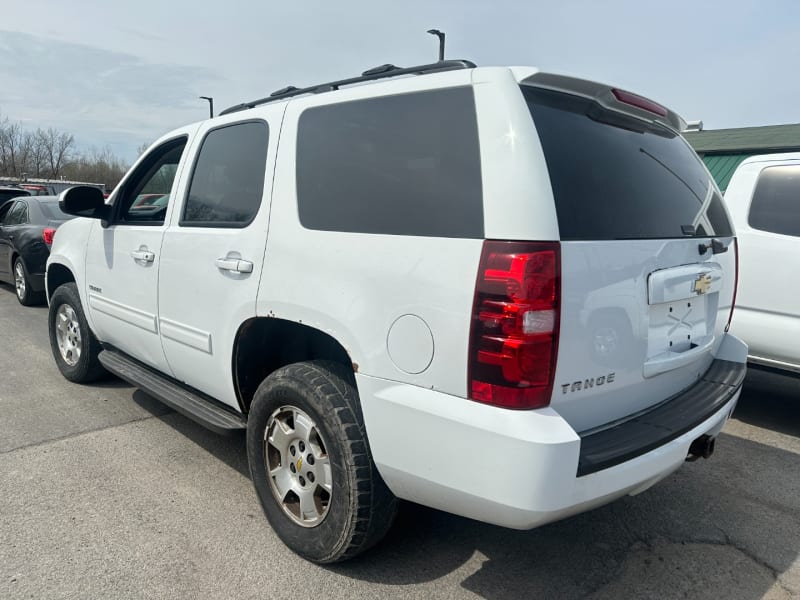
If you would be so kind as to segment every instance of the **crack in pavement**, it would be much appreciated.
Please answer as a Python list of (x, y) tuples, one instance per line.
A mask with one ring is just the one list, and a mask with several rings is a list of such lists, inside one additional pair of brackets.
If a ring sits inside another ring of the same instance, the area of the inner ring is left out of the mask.
[(618, 580), (625, 571), (627, 561), (635, 551), (644, 549), (651, 553), (655, 551), (659, 544), (684, 545), (704, 545), (724, 547), (729, 547), (737, 551), (756, 565), (766, 570), (770, 575), (779, 589), (790, 597), (794, 597), (795, 592), (786, 586), (781, 579), (783, 573), (743, 545), (737, 542), (720, 526), (713, 524), (711, 525), (720, 533), (723, 539), (719, 539), (701, 536), (683, 539), (673, 538), (668, 535), (660, 534), (644, 537), (637, 535), (631, 535), (630, 541), (620, 550), (624, 556), (619, 562), (617, 567), (599, 582), (580, 597), (587, 600), (593, 598), (604, 588)]
[(791, 595), (793, 593), (783, 583), (780, 578), (782, 574), (774, 567), (741, 544), (735, 542), (727, 532), (717, 525), (713, 525), (724, 537), (724, 543), (718, 541), (718, 545), (728, 545), (741, 553), (756, 564), (768, 570), (775, 580), (778, 586), (784, 591)]
[(158, 415), (151, 415), (137, 418), (121, 423), (99, 427), (69, 434), (66, 435), (19, 446), (6, 450), (0, 450), (0, 456), (13, 453), (22, 450), (33, 448), (83, 436), (89, 434), (126, 426), (130, 424), (136, 423), (165, 416), (170, 414), (174, 414), (175, 411), (170, 410)]

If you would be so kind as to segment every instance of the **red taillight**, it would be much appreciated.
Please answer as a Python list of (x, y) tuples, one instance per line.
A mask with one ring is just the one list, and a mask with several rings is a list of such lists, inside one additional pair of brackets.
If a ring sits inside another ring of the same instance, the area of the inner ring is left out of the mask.
[(51, 246), (53, 242), (54, 236), (56, 232), (56, 228), (45, 228), (42, 233), (43, 239), (46, 245)]
[(476, 284), (469, 355), (469, 397), (474, 400), (506, 408), (525, 409), (541, 408), (549, 404), (552, 392), (556, 358), (560, 310), (560, 248), (558, 242), (519, 242), (485, 241)]
[(736, 301), (736, 298), (738, 289), (739, 267), (738, 244), (737, 238), (734, 238), (733, 242), (735, 262), (735, 277), (733, 295), (731, 302), (731, 306), (728, 321), (724, 330), (725, 332), (729, 331), (731, 324)]
[(612, 89), (612, 93), (618, 101), (647, 111), (661, 116), (666, 117), (668, 113), (666, 108), (649, 99), (630, 92), (618, 89)]

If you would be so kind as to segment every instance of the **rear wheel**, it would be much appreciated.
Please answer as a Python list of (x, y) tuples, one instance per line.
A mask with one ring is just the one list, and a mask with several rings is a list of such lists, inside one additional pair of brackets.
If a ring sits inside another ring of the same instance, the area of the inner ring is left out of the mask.
[(90, 382), (103, 376), (106, 372), (98, 360), (101, 346), (91, 331), (86, 320), (75, 283), (71, 282), (62, 285), (56, 289), (51, 298), (48, 317), (50, 344), (57, 366), (66, 379), (78, 383)]
[(31, 287), (29, 278), (23, 262), (21, 258), (17, 257), (14, 262), (13, 268), (15, 289), (17, 298), (20, 303), (25, 306), (31, 306), (41, 302), (42, 295), (33, 291)]
[(339, 364), (327, 361), (311, 361), (284, 366), (264, 380), (256, 392), (248, 418), (247, 447), (251, 476), (264, 512), (276, 533), (289, 548), (305, 558), (320, 563), (333, 563), (353, 557), (378, 542), (388, 530), (395, 516), (397, 501), (383, 482), (372, 460), (352, 375)]

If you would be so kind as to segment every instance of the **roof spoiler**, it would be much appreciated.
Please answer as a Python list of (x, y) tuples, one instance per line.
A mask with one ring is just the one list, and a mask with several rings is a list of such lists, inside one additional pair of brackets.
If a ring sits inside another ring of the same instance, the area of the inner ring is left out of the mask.
[(522, 80), (521, 84), (554, 91), (572, 94), (594, 101), (605, 109), (630, 115), (643, 120), (659, 122), (678, 132), (683, 131), (686, 127), (686, 121), (673, 111), (649, 99), (634, 93), (592, 81), (547, 73), (539, 72)]

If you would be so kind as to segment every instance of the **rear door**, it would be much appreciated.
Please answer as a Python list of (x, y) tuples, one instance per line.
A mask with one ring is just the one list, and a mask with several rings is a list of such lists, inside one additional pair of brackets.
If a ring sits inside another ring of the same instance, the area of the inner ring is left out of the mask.
[(729, 316), (735, 276), (732, 230), (717, 187), (695, 153), (675, 131), (655, 118), (642, 117), (642, 111), (615, 101), (609, 89), (586, 82), (573, 93), (522, 85), (546, 158), (556, 206), (561, 242), (562, 296), (559, 350), (552, 405), (580, 432), (620, 419), (659, 403), (694, 383), (712, 362)]

